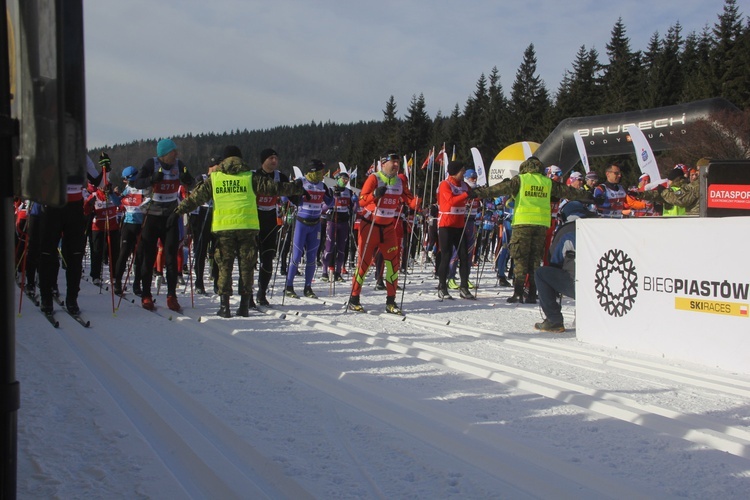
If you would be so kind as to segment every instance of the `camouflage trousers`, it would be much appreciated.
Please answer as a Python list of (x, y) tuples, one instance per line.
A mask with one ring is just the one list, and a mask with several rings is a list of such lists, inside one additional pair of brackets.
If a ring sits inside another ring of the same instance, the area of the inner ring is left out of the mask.
[(544, 249), (547, 227), (534, 225), (519, 225), (513, 227), (509, 248), (510, 255), (513, 260), (513, 270), (515, 278), (515, 283), (524, 283), (526, 274), (529, 274), (530, 283), (534, 283), (534, 273), (537, 267), (539, 267), (544, 255)]
[(233, 265), (236, 256), (239, 264), (240, 279), (239, 290), (240, 295), (252, 295), (253, 269), (257, 247), (257, 230), (232, 230), (230, 231), (222, 231), (215, 233), (216, 243), (214, 258), (218, 266), (218, 275), (217, 286), (219, 295), (232, 295), (233, 291), (232, 284)]

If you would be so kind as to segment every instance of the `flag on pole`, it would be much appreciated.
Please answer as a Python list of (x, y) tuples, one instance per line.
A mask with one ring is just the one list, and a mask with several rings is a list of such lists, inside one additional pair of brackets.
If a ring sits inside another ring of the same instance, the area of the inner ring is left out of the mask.
[(410, 181), (411, 171), (411, 167), (413, 163), (412, 159), (411, 158), (407, 159), (406, 155), (404, 155), (403, 160), (404, 169), (404, 173), (407, 179), (407, 181)]
[(661, 178), (651, 147), (641, 129), (634, 125), (629, 125), (625, 128), (631, 138), (634, 149), (635, 147), (636, 156), (641, 172), (650, 176), (653, 181)]
[(441, 149), (436, 156), (435, 160), (437, 164), (437, 165), (442, 167), (448, 165), (445, 165), (447, 158), (445, 148), (445, 143), (443, 143), (443, 145)]
[(343, 162), (339, 162), (339, 172), (342, 173), (349, 175), (346, 167), (344, 163)]
[(297, 166), (293, 166), (293, 170), (295, 175), (295, 179), (299, 179), (304, 177), (299, 167)]
[(447, 176), (448, 158), (444, 142), (442, 147), (436, 158), (437, 164), (442, 167), (443, 177), (444, 178), (448, 177)]
[(428, 156), (425, 159), (421, 167), (422, 170), (427, 169), (428, 171), (431, 170), (434, 162), (434, 147), (428, 152)]
[(456, 148), (454, 143), (453, 147), (451, 159), (451, 161), (455, 161), (456, 159)]
[(575, 144), (576, 144), (582, 164), (586, 173), (589, 173), (590, 167), (588, 159), (587, 154), (583, 140), (579, 132), (575, 130), (574, 135)]
[(347, 187), (351, 189), (356, 184), (355, 181), (357, 174), (358, 169), (357, 169), (356, 165), (349, 174), (349, 180), (347, 184)]
[(479, 151), (475, 146), (471, 148), (472, 157), (474, 162), (475, 170), (477, 173), (477, 186), (483, 186), (487, 185), (487, 180), (486, 173), (482, 157)]

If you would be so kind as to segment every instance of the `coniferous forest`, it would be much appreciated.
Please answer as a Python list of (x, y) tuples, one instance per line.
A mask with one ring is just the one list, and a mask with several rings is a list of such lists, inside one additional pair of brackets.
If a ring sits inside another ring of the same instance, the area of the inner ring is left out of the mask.
[[(403, 113), (392, 96), (384, 101), (383, 120), (343, 124), (331, 122), (284, 126), (263, 130), (239, 130), (172, 137), (179, 146), (181, 158), (194, 175), (205, 172), (212, 157), (217, 157), (226, 144), (238, 145), (251, 164), (256, 164), (260, 150), (273, 146), (283, 155), (282, 170), (290, 174), (292, 165), (304, 166), (313, 156), (321, 159), (335, 170), (342, 161), (349, 170), (357, 168), (360, 185), (367, 169), (385, 148), (392, 147), (407, 156), (417, 155), (414, 160), (416, 173), (431, 149), (445, 144), (449, 154), (455, 148), (457, 158), (471, 163), (470, 147), (478, 147), (487, 168), (497, 153), (506, 146), (522, 140), (542, 142), (561, 120), (569, 117), (607, 114), (679, 104), (714, 97), (724, 97), (743, 111), (735, 126), (742, 128), (737, 134), (747, 141), (750, 106), (750, 20), (739, 10), (736, 0), (727, 0), (712, 26), (707, 24), (700, 32), (685, 33), (678, 21), (663, 33), (653, 33), (644, 51), (635, 50), (621, 19), (614, 24), (604, 55), (582, 44), (556, 90), (547, 89), (537, 71), (537, 58), (533, 42), (526, 48), (510, 89), (504, 89), (496, 66), (480, 76), (462, 107), (457, 103), (449, 116), (428, 116), (424, 95), (415, 92)], [(105, 149), (113, 160), (115, 180), (126, 165), (140, 167), (146, 158), (153, 156), (157, 137), (90, 150), (93, 160)], [(720, 156), (723, 152), (712, 152), (709, 144), (697, 156)], [(598, 158), (592, 160), (592, 168), (599, 168), (612, 159)], [(632, 170), (635, 159), (621, 158), (625, 171)], [(696, 158), (684, 158), (685, 164)]]

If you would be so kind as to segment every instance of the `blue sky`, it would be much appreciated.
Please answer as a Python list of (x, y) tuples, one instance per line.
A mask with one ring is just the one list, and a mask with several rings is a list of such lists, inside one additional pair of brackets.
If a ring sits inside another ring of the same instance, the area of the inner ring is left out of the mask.
[[(503, 0), (426, 1), (292, 0), (259, 1), (253, 0), (90, 0), (84, 3), (85, 21), (88, 148), (188, 133), (219, 132), (242, 129), (252, 130), (322, 121), (345, 122), (380, 119), (387, 100), (393, 95), (402, 118), (413, 96), (423, 92), (429, 114), (449, 114), (457, 103), (462, 109), (480, 76), (497, 67), (507, 96), (527, 45), (535, 43), (539, 74), (553, 95), (565, 70), (569, 69), (581, 44), (599, 51), (601, 62), (606, 62), (606, 46), (617, 18), (622, 17), (633, 50), (644, 50), (654, 31), (662, 35), (679, 20), (684, 35), (714, 25), (723, 8), (724, 0), (601, 1)], [(738, 1), (741, 14), (750, 14), (750, 0)]]

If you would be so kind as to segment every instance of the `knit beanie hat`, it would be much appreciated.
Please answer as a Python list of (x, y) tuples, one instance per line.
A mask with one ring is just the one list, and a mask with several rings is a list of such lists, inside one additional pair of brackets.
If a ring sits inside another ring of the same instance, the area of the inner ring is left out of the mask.
[(161, 158), (162, 157), (168, 154), (172, 151), (177, 149), (177, 147), (173, 140), (169, 139), (163, 139), (158, 141), (156, 150), (157, 152), (157, 157)]
[(316, 172), (321, 171), (325, 169), (325, 164), (321, 161), (317, 159), (312, 159), (308, 165), (307, 167), (307, 171), (306, 173)]
[(464, 162), (458, 161), (452, 161), (454, 162), (449, 162), (447, 169), (448, 173), (448, 175), (455, 175), (459, 173), (462, 169), (465, 169), (465, 165)]
[(260, 157), (260, 161), (262, 165), (265, 161), (265, 160), (272, 156), (278, 156), (277, 152), (274, 149), (270, 148), (266, 148), (261, 152)]
[(667, 177), (669, 181), (670, 180), (673, 181), (680, 178), (684, 178), (685, 176), (683, 170), (680, 168), (673, 168), (669, 173)]
[(223, 154), (223, 158), (225, 159), (231, 157), (237, 157), (242, 158), (242, 154), (240, 150), (237, 146), (231, 145), (229, 145), (224, 148)]

